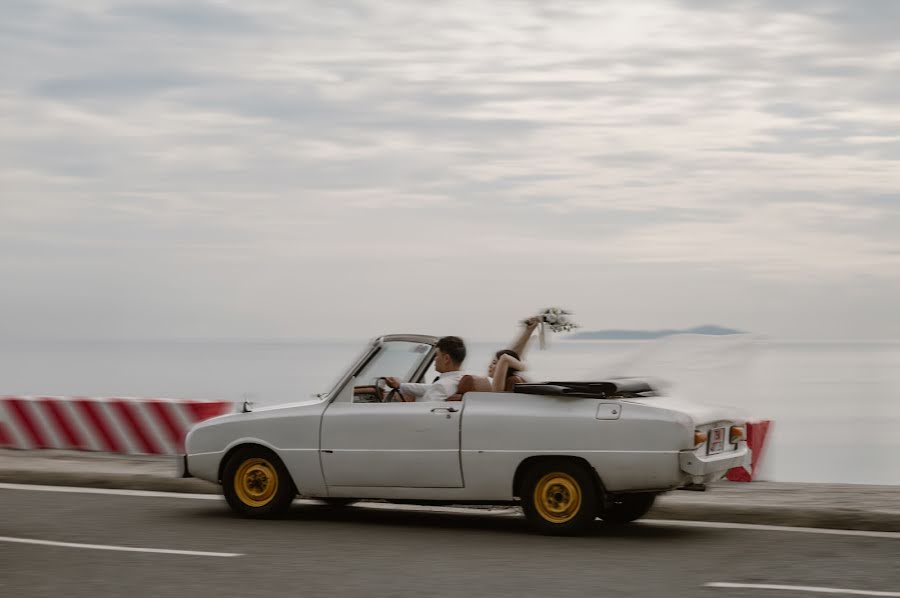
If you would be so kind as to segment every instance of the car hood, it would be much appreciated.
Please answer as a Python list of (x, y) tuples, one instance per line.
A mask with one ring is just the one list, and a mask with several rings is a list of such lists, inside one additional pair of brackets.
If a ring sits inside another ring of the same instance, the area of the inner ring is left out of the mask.
[(307, 400), (288, 403), (284, 403), (264, 406), (253, 406), (250, 413), (260, 413), (289, 410), (294, 408), (303, 407), (320, 403), (325, 399), (316, 397)]
[(307, 400), (289, 403), (270, 405), (260, 407), (254, 406), (249, 412), (237, 411), (200, 422), (193, 427), (193, 430), (217, 426), (223, 424), (242, 421), (277, 418), (317, 404), (321, 404), (326, 399), (320, 398), (313, 398)]

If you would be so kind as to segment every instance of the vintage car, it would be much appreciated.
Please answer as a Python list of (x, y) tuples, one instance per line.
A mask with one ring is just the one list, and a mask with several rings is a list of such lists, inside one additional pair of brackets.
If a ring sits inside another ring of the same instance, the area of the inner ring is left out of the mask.
[(458, 394), (440, 402), (405, 402), (382, 381), (389, 375), (414, 382), (431, 379), (437, 337), (418, 335), (393, 335), (376, 338), (331, 390), (306, 401), (233, 413), (197, 424), (186, 437), (186, 453), (179, 461), (182, 474), (220, 483), (229, 505), (243, 517), (273, 517), (286, 511), (296, 496), (316, 498), (341, 506), (357, 499), (460, 504), (521, 504), (529, 522), (541, 533), (570, 534), (581, 532), (598, 517), (611, 525), (630, 522), (646, 514), (658, 493), (717, 480), (733, 467), (750, 463), (742, 422), (716, 408), (694, 404), (655, 392), (647, 383), (631, 379), (594, 382), (554, 382), (516, 385), (513, 392), (490, 392), (485, 379), (463, 376)]

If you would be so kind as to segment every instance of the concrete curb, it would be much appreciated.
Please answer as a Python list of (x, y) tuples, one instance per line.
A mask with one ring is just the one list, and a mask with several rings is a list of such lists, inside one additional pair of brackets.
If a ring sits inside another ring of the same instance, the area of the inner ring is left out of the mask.
[(0, 483), (7, 483), (111, 489), (122, 489), (181, 493), (222, 494), (219, 485), (193, 478), (183, 479), (174, 476), (174, 470), (171, 478), (145, 474), (131, 474), (106, 472), (94, 474), (81, 472), (12, 470), (0, 470)]
[(767, 505), (761, 506), (741, 503), (700, 505), (694, 504), (680, 504), (666, 501), (670, 497), (664, 496), (648, 515), (647, 519), (663, 519), (684, 520), (816, 528), (864, 531), (900, 532), (900, 515), (890, 512), (835, 508), (801, 508), (790, 506)]
[[(772, 504), (752, 504), (744, 502), (730, 502), (726, 493), (691, 493), (674, 491), (662, 496), (648, 515), (647, 519), (664, 519), (690, 521), (701, 521), (867, 531), (900, 532), (900, 511), (870, 509), (814, 507)], [(26, 468), (24, 462), (22, 467), (7, 467), (0, 469), (0, 483), (71, 486), (97, 488), (211, 494), (221, 494), (218, 485), (196, 479), (174, 478), (174, 464), (172, 468), (172, 477), (158, 474), (105, 472), (63, 471), (37, 471)]]

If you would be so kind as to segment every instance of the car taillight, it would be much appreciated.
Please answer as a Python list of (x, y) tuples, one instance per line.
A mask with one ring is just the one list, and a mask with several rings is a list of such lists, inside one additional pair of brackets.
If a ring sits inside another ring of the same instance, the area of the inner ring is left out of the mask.
[(735, 444), (740, 441), (745, 439), (745, 428), (742, 426), (731, 426), (729, 436), (731, 444)]
[(695, 430), (694, 437), (695, 446), (699, 446), (707, 441), (708, 436), (706, 432), (698, 430)]

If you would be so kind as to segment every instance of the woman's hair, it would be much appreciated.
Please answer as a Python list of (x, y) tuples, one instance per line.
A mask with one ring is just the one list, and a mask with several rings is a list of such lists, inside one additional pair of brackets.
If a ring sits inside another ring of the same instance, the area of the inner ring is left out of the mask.
[[(519, 355), (516, 351), (509, 349), (506, 349), (495, 352), (495, 358), (498, 359), (504, 354), (512, 356), (514, 359), (519, 360), (521, 359)], [(509, 367), (507, 371), (507, 378), (518, 375), (519, 370)]]

